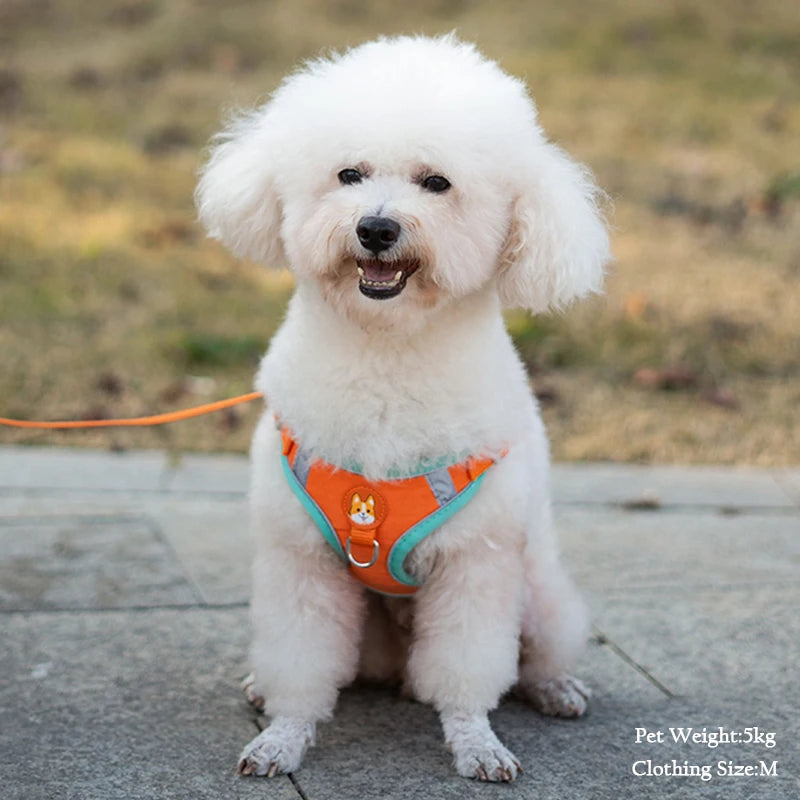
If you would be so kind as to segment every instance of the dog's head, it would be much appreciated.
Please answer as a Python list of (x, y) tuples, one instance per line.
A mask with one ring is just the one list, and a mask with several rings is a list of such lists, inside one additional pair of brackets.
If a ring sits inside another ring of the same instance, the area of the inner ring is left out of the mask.
[(315, 282), (331, 305), (363, 325), (395, 326), (419, 323), (435, 308), (474, 292), (495, 288), (506, 306), (522, 306), (537, 312), (599, 289), (609, 252), (606, 230), (595, 203), (597, 191), (588, 173), (545, 139), (524, 86), (470, 46), (450, 36), (435, 39), (403, 37), (370, 42), (335, 58), (314, 61), (287, 79), (263, 107), (233, 121), (216, 140), (196, 193), (200, 216), (211, 234), (237, 254), (271, 265), (288, 264), (299, 282)]

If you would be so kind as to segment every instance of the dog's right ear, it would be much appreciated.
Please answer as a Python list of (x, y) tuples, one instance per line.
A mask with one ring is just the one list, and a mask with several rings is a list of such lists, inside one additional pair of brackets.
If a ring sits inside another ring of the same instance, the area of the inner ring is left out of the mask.
[(271, 108), (267, 107), (234, 120), (212, 140), (211, 155), (203, 170), (194, 196), (200, 219), (211, 237), (217, 239), (238, 256), (252, 259), (270, 266), (283, 266), (286, 260), (280, 237), (281, 217), (281, 206), (271, 165), (277, 163), (278, 153), (271, 118)]

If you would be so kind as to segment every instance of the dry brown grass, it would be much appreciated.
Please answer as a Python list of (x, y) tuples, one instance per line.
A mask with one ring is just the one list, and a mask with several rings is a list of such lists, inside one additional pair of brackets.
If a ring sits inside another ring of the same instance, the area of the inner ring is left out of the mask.
[[(291, 285), (285, 274), (234, 261), (197, 229), (191, 200), (196, 168), (225, 108), (261, 100), (293, 63), (322, 49), (358, 43), (379, 33), (442, 32), (454, 28), (530, 83), (550, 135), (591, 166), (613, 199), (615, 265), (605, 295), (556, 318), (508, 318), (542, 398), (557, 458), (776, 464), (800, 463), (800, 290), (800, 152), (800, 6), (780, 0), (725, 0), (717, 3), (563, 0), (557, 2), (422, 0), (364, 2), (168, 0), (0, 0), (0, 415), (33, 418), (140, 414), (249, 390), (258, 353), (278, 324)], [(65, 434), (1, 433), (1, 441), (215, 450), (244, 450), (257, 408), (159, 429)], [(685, 376), (680, 389), (657, 388), (667, 367)]]

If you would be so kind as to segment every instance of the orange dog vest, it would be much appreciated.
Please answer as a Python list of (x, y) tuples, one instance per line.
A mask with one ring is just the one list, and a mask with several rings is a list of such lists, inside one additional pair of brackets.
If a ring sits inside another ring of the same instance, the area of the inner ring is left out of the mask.
[(466, 504), (474, 496), (494, 459), (469, 458), (460, 463), (441, 467), (397, 480), (367, 481), (362, 474), (341, 469), (321, 460), (313, 460), (286, 428), (282, 428), (282, 465), (289, 484), (330, 546), (348, 563), (351, 574), (372, 590), (391, 596), (406, 596), (414, 593), (420, 586), (403, 566), (412, 549)]

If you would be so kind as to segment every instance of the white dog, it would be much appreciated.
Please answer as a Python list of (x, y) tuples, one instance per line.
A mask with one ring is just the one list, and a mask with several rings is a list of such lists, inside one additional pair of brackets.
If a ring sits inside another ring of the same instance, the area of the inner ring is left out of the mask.
[[(256, 381), (270, 405), (254, 436), (251, 508), (254, 544), (250, 697), (271, 716), (271, 724), (243, 750), (239, 772), (267, 776), (296, 769), (314, 738), (316, 723), (331, 717), (339, 689), (358, 677), (403, 681), (415, 697), (436, 707), (459, 775), (495, 781), (513, 780), (521, 765), (491, 730), (487, 714), (514, 685), (544, 714), (579, 717), (585, 710), (587, 691), (571, 674), (588, 632), (584, 607), (560, 564), (549, 504), (548, 444), (526, 374), (503, 325), (502, 308), (521, 306), (538, 313), (599, 289), (609, 254), (607, 232), (595, 204), (597, 192), (588, 173), (545, 139), (523, 84), (467, 45), (451, 37), (382, 39), (309, 64), (287, 79), (263, 107), (236, 120), (218, 137), (197, 189), (198, 212), (209, 231), (235, 253), (271, 265), (288, 264), (298, 284), (284, 323), (273, 339)], [(393, 482), (401, 475), (418, 475), (401, 484)], [(366, 585), (398, 598), (364, 590)]]

